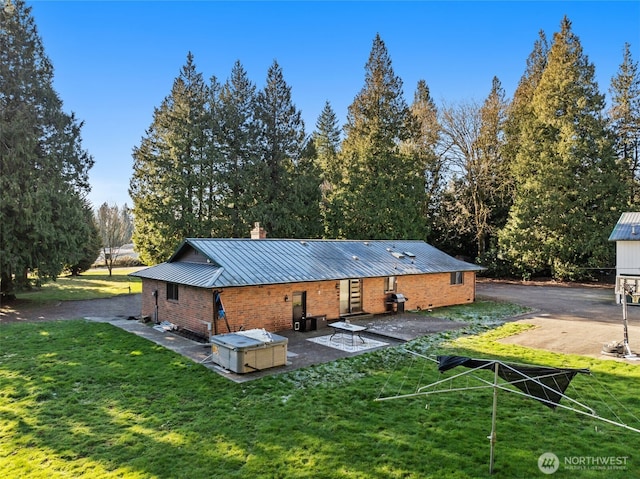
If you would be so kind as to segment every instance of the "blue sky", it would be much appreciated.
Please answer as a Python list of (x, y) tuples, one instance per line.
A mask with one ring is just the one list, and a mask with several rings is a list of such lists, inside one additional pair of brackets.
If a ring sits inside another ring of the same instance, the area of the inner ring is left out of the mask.
[(510, 98), (524, 70), (527, 58), (542, 29), (550, 40), (567, 14), (587, 56), (595, 66), (601, 93), (608, 93), (611, 76), (615, 75), (621, 62), (624, 43), (629, 41), (634, 61), (640, 60), (640, 1), (406, 1), (402, 2), (328, 1), (238, 1), (232, 2), (210, 1), (179, 2), (163, 1), (76, 1), (28, 0), (47, 54), (55, 67), (54, 84), (67, 112), (72, 111), (84, 122), (83, 145), (96, 160), (90, 176), (92, 191), (90, 198), (96, 208), (104, 202), (132, 205), (127, 191), (132, 170), (132, 148), (138, 145), (152, 121), (153, 111), (168, 94), (190, 50), (194, 54), (196, 66), (207, 80), (214, 75), (223, 82), (238, 59), (258, 88), (263, 87), (268, 67), (277, 59), (292, 90), (292, 100), (301, 111), (310, 134), (327, 99), (343, 124), (348, 107), (364, 84), (364, 68), (376, 33), (380, 34), (388, 49), (395, 73), (403, 79), (405, 99), (410, 103), (418, 80), (425, 79), (437, 104), (474, 100), (482, 102), (489, 92), (493, 75), (498, 77)]

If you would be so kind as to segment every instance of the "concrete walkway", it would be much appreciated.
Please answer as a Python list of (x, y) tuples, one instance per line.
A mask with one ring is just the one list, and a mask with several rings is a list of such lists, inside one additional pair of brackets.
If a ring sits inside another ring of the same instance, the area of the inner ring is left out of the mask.
[(372, 340), (385, 344), (377, 347), (355, 352), (350, 352), (310, 341), (308, 339), (330, 335), (334, 331), (330, 328), (324, 328), (314, 331), (302, 332), (290, 330), (276, 333), (288, 339), (287, 352), (287, 365), (244, 374), (239, 374), (228, 371), (209, 361), (208, 357), (211, 352), (211, 345), (191, 340), (173, 332), (163, 332), (153, 328), (152, 324), (119, 317), (102, 317), (88, 316), (84, 318), (91, 321), (107, 323), (153, 342), (184, 356), (235, 382), (244, 382), (317, 364), (327, 363), (342, 358), (370, 352), (376, 349), (398, 345), (417, 337), (442, 331), (464, 327), (462, 323), (417, 315), (405, 314), (406, 315), (383, 316), (366, 319), (358, 323), (368, 328), (362, 335), (365, 340), (375, 344)]

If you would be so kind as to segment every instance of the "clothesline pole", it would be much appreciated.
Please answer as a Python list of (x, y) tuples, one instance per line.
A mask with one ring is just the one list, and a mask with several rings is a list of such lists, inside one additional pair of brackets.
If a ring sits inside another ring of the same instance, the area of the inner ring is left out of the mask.
[(488, 438), (490, 441), (490, 462), (489, 469), (490, 474), (493, 474), (494, 461), (495, 457), (496, 429), (497, 409), (498, 387), (498, 377), (499, 363), (496, 361), (494, 364), (494, 374), (493, 395), (492, 418), (491, 432)]
[(628, 292), (632, 294), (631, 288), (625, 284), (622, 297), (623, 324), (624, 331), (623, 336), (623, 348), (625, 357), (629, 357), (630, 358), (635, 356), (630, 349), (628, 331), (628, 309), (626, 298)]

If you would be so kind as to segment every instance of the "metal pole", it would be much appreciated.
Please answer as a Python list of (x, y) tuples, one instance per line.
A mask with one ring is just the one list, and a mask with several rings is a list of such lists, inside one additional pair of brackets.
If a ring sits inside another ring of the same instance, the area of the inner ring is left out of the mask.
[(626, 301), (627, 291), (629, 294), (633, 294), (637, 291), (632, 290), (625, 282), (623, 289), (622, 308), (623, 306), (623, 319), (624, 331), (623, 348), (624, 350), (623, 357), (627, 359), (638, 359), (638, 356), (631, 351), (629, 343), (628, 330), (628, 320), (627, 316), (628, 310), (627, 299)]
[(493, 400), (492, 415), (492, 419), (491, 434), (487, 437), (490, 441), (490, 474), (493, 474), (493, 470), (495, 455), (496, 431), (497, 404), (498, 392), (498, 377), (499, 363), (495, 362), (494, 366), (495, 370), (494, 375)]
[(623, 291), (622, 305), (623, 317), (624, 334), (623, 341), (624, 355), (632, 355), (629, 345), (628, 333), (627, 308), (627, 303), (626, 299), (627, 293), (627, 289), (626, 284)]

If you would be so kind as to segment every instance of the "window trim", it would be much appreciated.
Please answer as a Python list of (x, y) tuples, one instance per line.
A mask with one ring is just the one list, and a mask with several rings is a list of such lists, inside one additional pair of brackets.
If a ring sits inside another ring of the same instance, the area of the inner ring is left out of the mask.
[[(386, 276), (384, 279), (384, 291), (385, 293), (389, 293), (397, 291), (397, 276)], [(393, 287), (390, 287), (390, 282), (392, 282), (391, 286)]]
[(166, 299), (169, 301), (179, 302), (179, 286), (177, 283), (167, 282), (166, 285)]
[(462, 271), (452, 271), (450, 274), (450, 285), (454, 286), (459, 285), (463, 285), (464, 283), (464, 272)]

